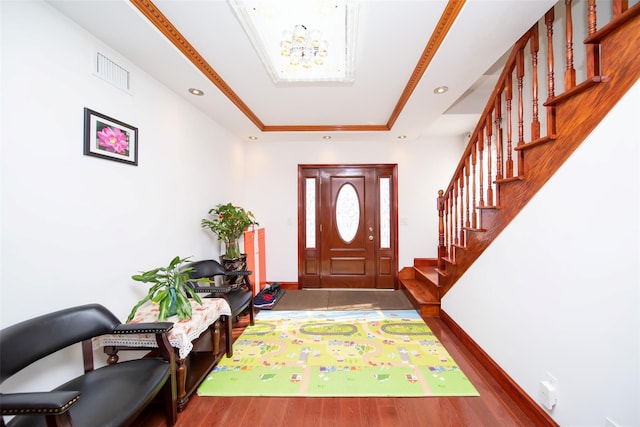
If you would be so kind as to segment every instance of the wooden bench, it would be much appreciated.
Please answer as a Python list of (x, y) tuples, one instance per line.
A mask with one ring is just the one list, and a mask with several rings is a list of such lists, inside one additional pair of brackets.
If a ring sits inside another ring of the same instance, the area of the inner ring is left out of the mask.
[[(0, 408), (3, 416), (8, 415), (14, 416), (6, 425), (11, 427), (22, 426), (56, 426), (105, 427), (126, 425), (132, 422), (156, 396), (162, 396), (167, 426), (173, 426), (177, 418), (175, 356), (168, 339), (168, 334), (174, 325), (170, 322), (123, 324), (106, 308), (96, 303), (65, 309), (30, 319), (0, 330), (0, 346), (2, 353), (0, 360), (0, 384), (35, 362), (74, 344), (81, 344), (85, 373), (50, 391), (40, 391), (0, 394)], [(131, 334), (152, 334), (160, 357), (140, 359), (94, 368), (92, 339), (105, 334), (123, 336)]]

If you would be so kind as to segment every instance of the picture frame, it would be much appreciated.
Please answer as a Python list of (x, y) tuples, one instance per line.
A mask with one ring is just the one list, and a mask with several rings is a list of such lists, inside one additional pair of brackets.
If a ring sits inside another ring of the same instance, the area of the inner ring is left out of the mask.
[(138, 166), (138, 129), (128, 124), (85, 107), (84, 112), (84, 155), (96, 157)]

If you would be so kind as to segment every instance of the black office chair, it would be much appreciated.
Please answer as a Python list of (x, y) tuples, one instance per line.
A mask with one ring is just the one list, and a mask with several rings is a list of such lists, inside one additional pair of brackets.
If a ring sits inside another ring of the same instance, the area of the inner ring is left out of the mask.
[[(239, 315), (248, 310), (250, 318), (250, 325), (254, 325), (254, 303), (253, 299), (254, 293), (253, 286), (250, 280), (251, 271), (242, 270), (226, 271), (221, 264), (214, 260), (201, 260), (193, 262), (184, 265), (184, 268), (191, 268), (188, 285), (198, 293), (207, 293), (204, 298), (218, 297), (222, 297), (226, 299), (231, 309), (231, 316), (223, 316), (226, 326), (226, 336), (225, 340), (227, 357), (232, 357), (233, 353), (232, 342), (232, 337), (233, 321), (237, 319)], [(198, 279), (205, 278), (209, 279), (215, 283), (215, 277), (220, 277), (222, 281), (221, 285), (205, 286), (198, 283)], [(243, 276), (244, 280), (241, 281), (235, 280), (239, 276)]]

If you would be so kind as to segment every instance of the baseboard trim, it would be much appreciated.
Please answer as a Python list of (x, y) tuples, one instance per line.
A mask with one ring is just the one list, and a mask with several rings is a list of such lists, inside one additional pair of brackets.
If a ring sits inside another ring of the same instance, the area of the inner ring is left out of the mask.
[(442, 309), (440, 311), (440, 317), (443, 322), (472, 354), (477, 361), (482, 365), (498, 384), (509, 396), (515, 403), (531, 420), (537, 426), (549, 426), (558, 427), (559, 425), (499, 366), (450, 316)]
[(298, 282), (278, 282), (276, 283), (280, 283), (282, 289), (289, 290), (295, 290), (299, 289), (299, 287)]

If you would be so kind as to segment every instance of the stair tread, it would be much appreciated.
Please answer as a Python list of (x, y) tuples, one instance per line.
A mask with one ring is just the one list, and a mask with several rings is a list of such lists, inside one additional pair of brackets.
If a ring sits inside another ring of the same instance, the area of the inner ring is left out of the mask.
[(408, 293), (410, 293), (411, 297), (421, 304), (440, 304), (440, 301), (436, 294), (435, 294), (425, 282), (417, 279), (402, 279), (401, 282)]
[(421, 265), (414, 267), (417, 272), (433, 283), (436, 286), (438, 286), (438, 280), (437, 265)]
[(488, 230), (481, 228), (475, 228), (467, 227), (463, 227), (463, 230), (473, 232), (485, 232)]
[(433, 258), (414, 258), (414, 267), (422, 268), (421, 267), (437, 266), (437, 259)]

